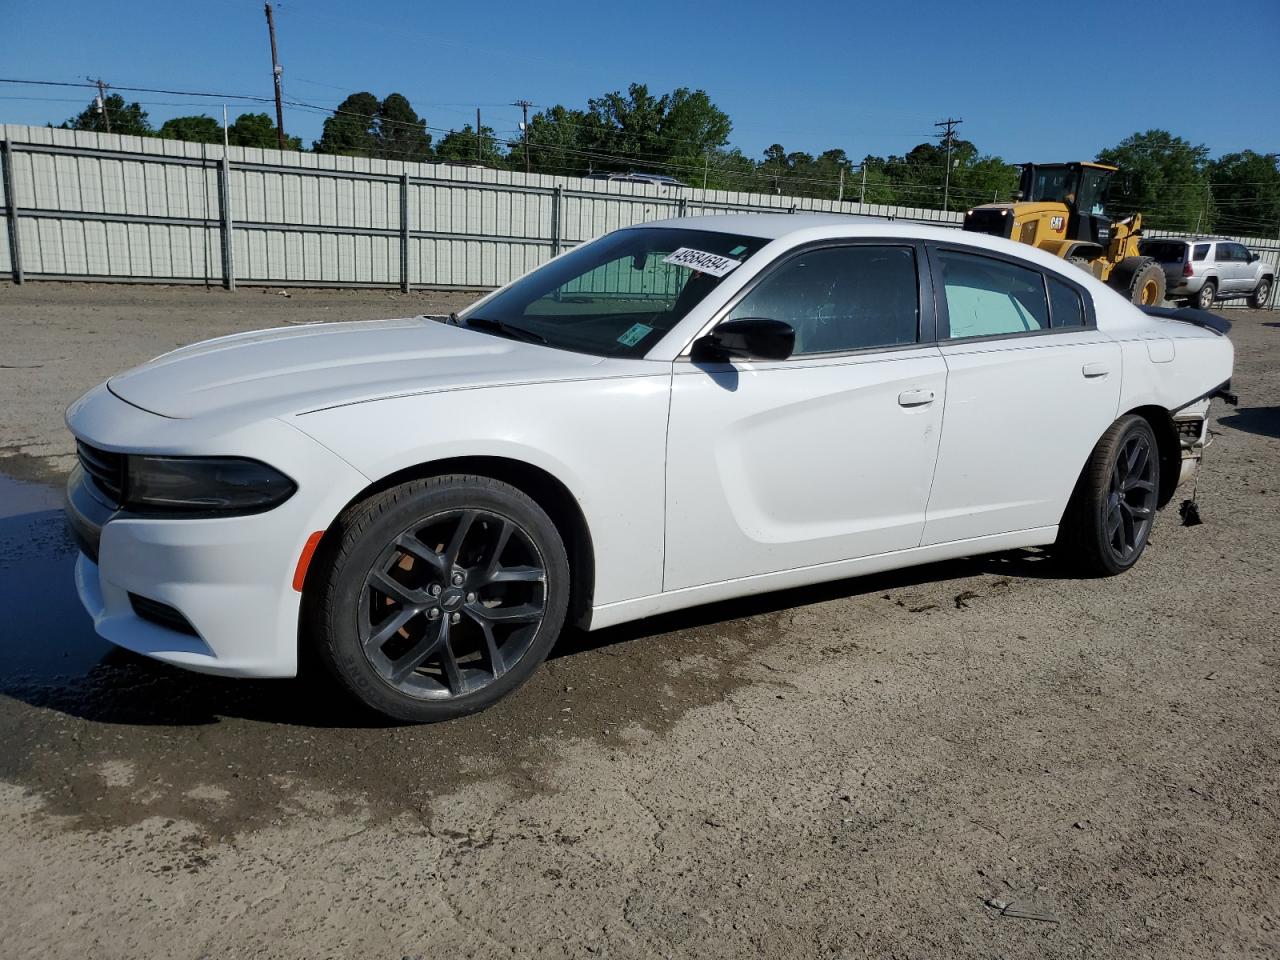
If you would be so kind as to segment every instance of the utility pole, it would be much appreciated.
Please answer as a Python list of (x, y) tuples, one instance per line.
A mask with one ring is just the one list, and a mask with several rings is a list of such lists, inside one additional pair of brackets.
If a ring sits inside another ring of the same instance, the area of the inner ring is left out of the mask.
[(514, 102), (513, 106), (521, 107), (523, 119), (521, 125), (525, 159), (526, 174), (530, 172), (529, 138), (528, 123), (528, 110), (532, 103), (525, 99), (521, 99)]
[(269, 33), (273, 72), (275, 103), (277, 122), (278, 145), (281, 150), (286, 150), (286, 140), (283, 125), (282, 94), (281, 78), (282, 69), (278, 61), (277, 47), (273, 11), (271, 3), (267, 1), (264, 6)]
[(866, 166), (864, 160), (861, 170), (861, 175), (860, 204), (865, 204), (866, 180)]
[(839, 181), (837, 202), (843, 202), (845, 172), (842, 166), (839, 171)]
[(707, 188), (709, 164), (709, 151), (704, 151), (704, 173), (702, 185), (704, 192)]
[(109, 113), (106, 106), (106, 90), (108, 86), (101, 78), (95, 80), (98, 90), (97, 107), (104, 120), (106, 133), (111, 133), (111, 127)]
[(477, 151), (477, 163), (483, 163), (483, 156), (481, 130), (482, 130), (481, 121), (481, 112), (479, 107), (476, 108), (476, 129)]
[(946, 120), (935, 123), (935, 127), (945, 127), (945, 132), (941, 135), (946, 147), (946, 167), (944, 183), (944, 197), (943, 210), (949, 209), (949, 183), (951, 168), (951, 156), (954, 139), (954, 130), (957, 125), (963, 122), (963, 120), (948, 117)]

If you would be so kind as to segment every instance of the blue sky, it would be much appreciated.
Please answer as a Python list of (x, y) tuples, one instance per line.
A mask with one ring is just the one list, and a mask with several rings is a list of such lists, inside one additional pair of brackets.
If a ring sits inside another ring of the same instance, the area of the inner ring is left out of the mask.
[[(283, 0), (276, 9), (286, 97), (332, 108), (348, 91), (403, 92), (433, 128), (473, 123), (476, 104), (500, 135), (514, 136), (520, 111), (509, 103), (523, 96), (538, 105), (582, 105), (591, 96), (641, 80), (658, 92), (682, 85), (704, 88), (734, 121), (733, 143), (755, 158), (770, 143), (812, 152), (839, 145), (853, 157), (902, 152), (936, 132), (933, 122), (949, 115), (965, 119), (959, 134), (1012, 161), (1082, 159), (1138, 130), (1160, 126), (1209, 147), (1214, 155), (1242, 149), (1280, 152), (1280, 1), (1238, 0), (1229, 5), (1229, 30), (1216, 9), (1201, 2), (1037, 4), (1010, 0), (859, 2), (615, 3), (414, 3), (404, 0), (359, 4), (334, 0)], [(115, 84), (271, 96), (270, 62), (262, 4), (256, 0), (207, 0), (197, 3), (9, 3), (5, 33), (24, 42), (6, 44), (0, 77), (77, 82), (92, 74)], [(15, 123), (61, 122), (89, 99), (87, 91), (0, 85), (0, 121)], [(166, 117), (201, 111), (219, 117), (222, 103), (158, 94), (125, 94), (144, 103), (157, 127)], [(285, 127), (308, 143), (320, 133), (323, 115), (290, 108)], [(270, 107), (230, 102), (231, 114)]]

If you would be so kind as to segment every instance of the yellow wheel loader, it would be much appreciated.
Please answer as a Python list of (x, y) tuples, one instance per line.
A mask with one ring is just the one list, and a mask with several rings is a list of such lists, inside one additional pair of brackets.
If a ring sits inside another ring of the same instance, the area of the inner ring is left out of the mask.
[(1075, 263), (1138, 305), (1159, 305), (1164, 297), (1167, 282), (1161, 264), (1138, 253), (1141, 236), (1141, 213), (1115, 222), (1106, 215), (1107, 196), (1111, 181), (1118, 168), (1100, 163), (1075, 162), (1056, 164), (1023, 164), (1019, 190), (1013, 202), (984, 204), (965, 213), (964, 230), (1005, 237), (1034, 246)]

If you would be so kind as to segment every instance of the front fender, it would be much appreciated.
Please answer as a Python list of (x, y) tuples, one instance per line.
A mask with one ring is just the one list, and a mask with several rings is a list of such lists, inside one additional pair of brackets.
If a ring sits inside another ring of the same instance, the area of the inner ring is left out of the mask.
[(397, 473), (449, 458), (496, 457), (528, 464), (553, 476), (575, 497), (588, 526), (595, 551), (594, 602), (600, 605), (661, 592), (664, 537), (666, 428), (670, 386), (670, 369), (660, 374), (492, 387), (405, 396), (340, 406), (295, 416), (290, 422), (368, 477), (372, 485)]

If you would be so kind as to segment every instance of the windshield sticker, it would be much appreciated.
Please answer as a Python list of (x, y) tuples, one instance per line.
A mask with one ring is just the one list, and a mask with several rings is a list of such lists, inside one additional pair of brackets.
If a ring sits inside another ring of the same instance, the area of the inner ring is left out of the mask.
[(652, 331), (652, 327), (641, 323), (637, 323), (616, 339), (617, 341), (625, 346), (630, 347), (637, 344)]
[(730, 256), (736, 257), (741, 255), (747, 249), (745, 245), (738, 245), (733, 248), (730, 252)]
[(697, 250), (693, 248), (681, 247), (663, 259), (664, 263), (685, 267), (717, 277), (723, 277), (739, 266), (742, 262), (728, 257)]

